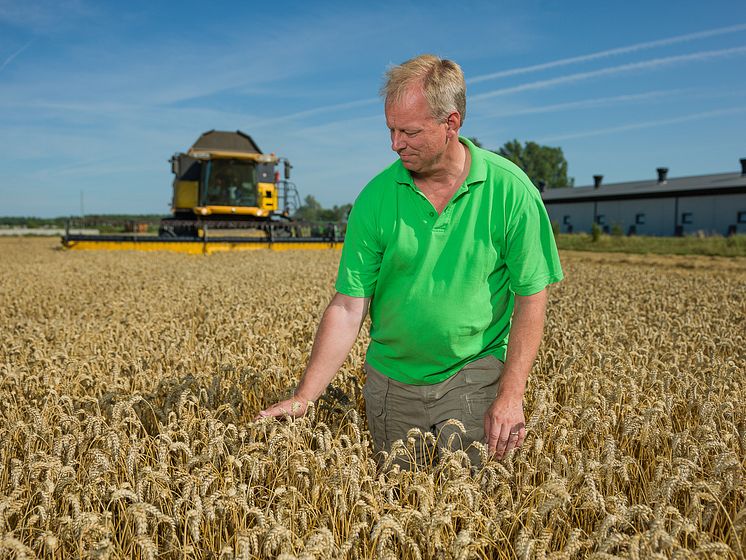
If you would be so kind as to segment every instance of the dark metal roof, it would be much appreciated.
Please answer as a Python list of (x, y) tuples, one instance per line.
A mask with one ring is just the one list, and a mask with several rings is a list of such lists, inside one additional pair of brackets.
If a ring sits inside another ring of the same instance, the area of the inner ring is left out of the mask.
[(542, 194), (542, 199), (547, 203), (581, 202), (597, 200), (629, 199), (642, 198), (660, 198), (672, 196), (688, 196), (746, 192), (746, 176), (739, 173), (723, 173), (719, 174), (670, 178), (665, 183), (660, 183), (654, 178), (644, 181), (604, 184), (597, 188), (592, 185), (570, 188), (547, 189)]
[(249, 135), (238, 130), (234, 132), (210, 130), (202, 134), (190, 149), (193, 151), (226, 151), (263, 154), (258, 146)]

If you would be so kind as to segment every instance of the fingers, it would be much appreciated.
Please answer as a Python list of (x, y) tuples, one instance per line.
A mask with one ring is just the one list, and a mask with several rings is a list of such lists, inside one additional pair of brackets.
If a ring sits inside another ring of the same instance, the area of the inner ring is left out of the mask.
[(500, 434), (497, 441), (497, 445), (495, 450), (495, 454), (498, 459), (502, 459), (508, 449), (508, 446), (510, 438), (510, 428), (506, 424), (502, 424), (499, 426)]
[(495, 454), (500, 434), (501, 427), (499, 423), (494, 422), (489, 412), (485, 416), (484, 425), (485, 423), (485, 435), (489, 454)]
[(509, 442), (509, 435), (510, 431), (506, 424), (496, 421), (490, 416), (486, 414), (485, 421), (485, 432), (489, 453), (495, 455), (498, 459), (502, 459), (506, 451), (507, 446)]
[(520, 447), (525, 439), (526, 432), (524, 427), (513, 426), (512, 428), (508, 428), (509, 424), (502, 424), (500, 427), (500, 435), (497, 440), (497, 444), (495, 450), (495, 454), (498, 459), (502, 459), (511, 451)]
[(258, 420), (262, 418), (271, 417), (280, 417), (289, 416), (294, 418), (299, 417), (304, 415), (309, 404), (302, 399), (295, 397), (279, 402), (259, 412), (253, 420)]
[(517, 441), (515, 447), (518, 448), (522, 446), (526, 436), (526, 431), (525, 426), (521, 425), (518, 432)]
[(518, 444), (519, 438), (519, 433), (512, 431), (509, 434), (504, 454), (508, 453), (519, 446)]
[(258, 415), (254, 418), (257, 420), (261, 418), (282, 416), (289, 413), (287, 409), (281, 405), (283, 403), (277, 403), (264, 410), (260, 411)]
[(524, 442), (526, 435), (525, 424), (522, 422), (515, 424), (507, 422), (501, 422), (495, 419), (490, 415), (486, 413), (484, 422), (485, 428), (485, 434), (489, 453), (493, 455), (499, 460), (503, 459), (511, 450), (519, 448)]
[[(520, 423), (512, 425), (508, 433), (508, 436), (503, 456), (512, 450), (519, 448), (522, 444), (526, 435), (525, 424), (521, 421)], [(503, 429), (505, 428), (509, 424), (504, 424)]]

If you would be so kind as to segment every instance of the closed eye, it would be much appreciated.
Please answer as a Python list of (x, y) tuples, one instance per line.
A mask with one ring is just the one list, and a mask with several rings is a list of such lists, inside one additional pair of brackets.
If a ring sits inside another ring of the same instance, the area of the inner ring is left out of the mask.
[[(407, 130), (405, 129), (406, 130), (401, 130), (401, 133), (408, 137), (413, 137), (419, 134), (422, 130), (422, 129)], [(395, 132), (395, 129), (389, 127), (389, 131), (392, 136)]]

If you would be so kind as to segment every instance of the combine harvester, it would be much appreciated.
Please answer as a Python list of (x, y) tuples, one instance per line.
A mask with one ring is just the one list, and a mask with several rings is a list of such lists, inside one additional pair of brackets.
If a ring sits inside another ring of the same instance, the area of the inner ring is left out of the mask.
[[(161, 220), (157, 234), (137, 233), (139, 224), (129, 224), (131, 233), (80, 235), (69, 233), (74, 224), (69, 223), (61, 242), (65, 248), (80, 250), (113, 250), (168, 251), (202, 254), (224, 251), (268, 248), (273, 250), (342, 248), (344, 223), (308, 223), (294, 221), (289, 214), (300, 205), (296, 186), (289, 181), (291, 165), (287, 159), (263, 153), (249, 135), (240, 131), (228, 132), (211, 130), (203, 134), (186, 153), (177, 153), (170, 160), (174, 177), (173, 185), (172, 216)], [(281, 163), (283, 168), (283, 180), (277, 168)]]

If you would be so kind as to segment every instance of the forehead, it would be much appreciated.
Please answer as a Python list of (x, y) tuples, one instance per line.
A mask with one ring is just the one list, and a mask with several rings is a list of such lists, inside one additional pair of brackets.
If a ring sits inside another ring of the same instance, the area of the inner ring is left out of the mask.
[(431, 110), (421, 88), (411, 88), (404, 91), (400, 97), (395, 99), (387, 99), (385, 105), (385, 112), (387, 123), (392, 127), (402, 128), (407, 124), (413, 124), (432, 119)]

